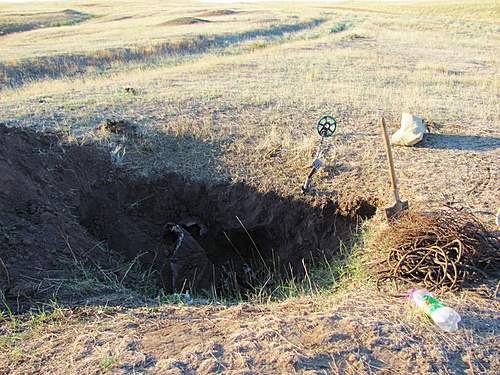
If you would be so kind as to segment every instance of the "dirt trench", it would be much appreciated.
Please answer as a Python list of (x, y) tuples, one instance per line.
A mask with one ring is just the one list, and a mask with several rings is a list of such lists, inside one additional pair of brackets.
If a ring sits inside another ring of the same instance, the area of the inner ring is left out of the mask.
[(72, 301), (94, 294), (96, 290), (74, 287), (73, 282), (82, 272), (106, 282), (103, 270), (117, 273), (117, 279), (129, 278), (129, 286), (134, 284), (134, 273), (124, 271), (124, 265), (134, 262), (144, 269), (154, 270), (159, 276), (158, 287), (170, 292), (183, 290), (198, 291), (212, 288), (230, 291), (240, 291), (266, 281), (269, 287), (280, 276), (300, 277), (304, 271), (304, 260), (332, 258), (339, 248), (340, 241), (348, 242), (359, 217), (367, 218), (374, 214), (376, 207), (363, 200), (339, 203), (331, 200), (277, 195), (273, 192), (262, 193), (244, 183), (214, 185), (195, 181), (173, 174), (151, 181), (140, 180), (113, 166), (107, 152), (94, 146), (61, 145), (56, 134), (44, 135), (32, 131), (0, 126), (0, 288), (7, 303), (16, 303), (19, 308), (55, 297), (62, 301)]

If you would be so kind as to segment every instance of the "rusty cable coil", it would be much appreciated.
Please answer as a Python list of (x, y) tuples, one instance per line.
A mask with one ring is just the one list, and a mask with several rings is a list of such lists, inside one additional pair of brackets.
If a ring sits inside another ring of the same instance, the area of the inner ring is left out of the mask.
[(464, 282), (473, 280), (479, 275), (487, 277), (484, 271), (490, 263), (498, 261), (499, 257), (498, 250), (490, 240), (485, 236), (486, 230), (477, 220), (469, 214), (445, 211), (431, 214), (425, 214), (408, 213), (395, 222), (383, 233), (381, 238), (385, 239), (386, 258), (381, 261), (382, 269), (378, 272), (377, 286), (380, 291), (383, 284), (388, 281), (397, 281), (414, 284), (419, 284), (431, 291), (440, 290), (454, 290), (460, 288)]

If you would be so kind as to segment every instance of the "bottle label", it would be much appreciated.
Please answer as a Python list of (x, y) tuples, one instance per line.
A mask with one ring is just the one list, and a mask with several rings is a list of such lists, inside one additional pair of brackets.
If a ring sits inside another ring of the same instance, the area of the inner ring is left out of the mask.
[(424, 308), (427, 315), (431, 316), (432, 313), (440, 308), (447, 306), (440, 302), (436, 299), (429, 295), (426, 295), (422, 297), (422, 299), (424, 303)]

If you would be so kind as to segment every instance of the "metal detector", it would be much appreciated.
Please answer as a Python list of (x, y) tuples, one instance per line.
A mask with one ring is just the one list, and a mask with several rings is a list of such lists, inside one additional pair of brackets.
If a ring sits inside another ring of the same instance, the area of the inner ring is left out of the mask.
[(302, 187), (302, 191), (304, 194), (309, 192), (311, 186), (312, 178), (322, 165), (323, 163), (320, 158), (323, 148), (324, 139), (334, 135), (337, 128), (337, 124), (335, 119), (333, 116), (325, 115), (320, 118), (316, 126), (316, 129), (321, 138), (320, 139), (315, 156), (311, 166), (311, 169)]

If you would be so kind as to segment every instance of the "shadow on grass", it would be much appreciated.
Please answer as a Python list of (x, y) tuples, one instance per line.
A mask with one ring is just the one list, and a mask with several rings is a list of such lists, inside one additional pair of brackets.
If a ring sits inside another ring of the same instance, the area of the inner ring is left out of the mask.
[(490, 151), (500, 148), (500, 137), (486, 136), (460, 135), (440, 134), (425, 134), (423, 141), (415, 146), (417, 148), (424, 148), (435, 149), (450, 150), (473, 151)]

